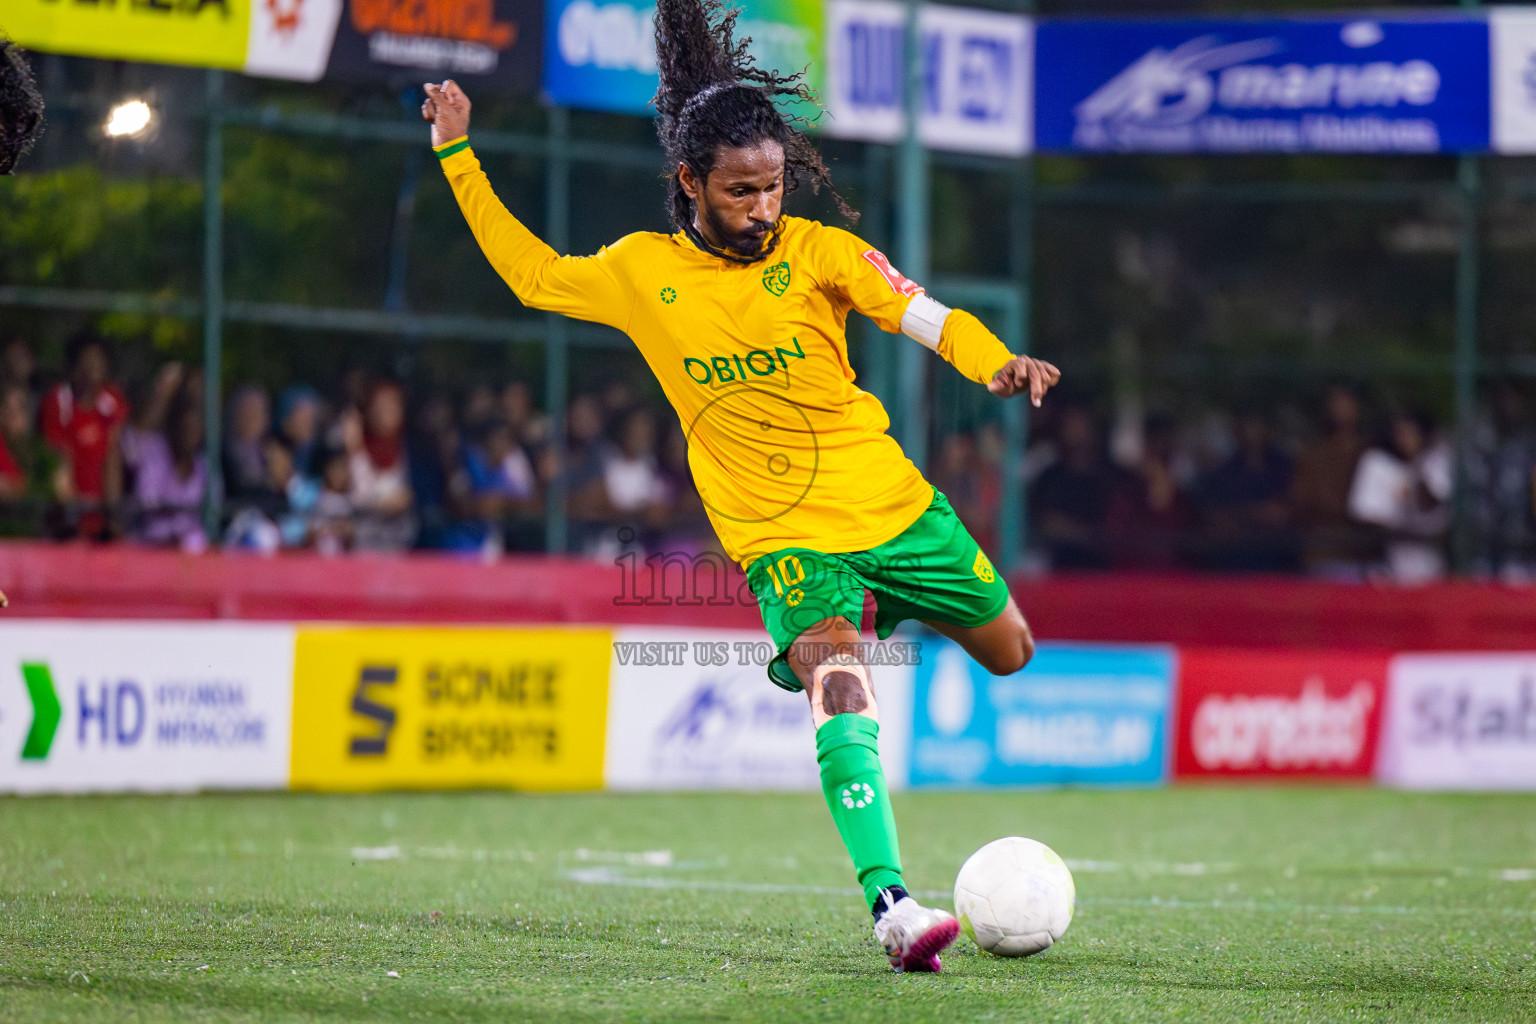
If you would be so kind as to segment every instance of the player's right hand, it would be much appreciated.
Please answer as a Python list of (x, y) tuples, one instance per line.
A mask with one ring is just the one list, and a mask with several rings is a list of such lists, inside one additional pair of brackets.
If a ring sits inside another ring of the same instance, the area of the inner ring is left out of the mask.
[(445, 80), (442, 84), (426, 83), (424, 87), (426, 98), (421, 108), (423, 119), (432, 124), (431, 139), (434, 147), (467, 135), (469, 125), (471, 105), (469, 98), (453, 80)]

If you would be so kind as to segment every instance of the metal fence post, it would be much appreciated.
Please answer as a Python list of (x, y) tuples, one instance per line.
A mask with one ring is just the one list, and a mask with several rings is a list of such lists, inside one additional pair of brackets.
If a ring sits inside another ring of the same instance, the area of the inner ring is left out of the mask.
[(1469, 489), (1471, 460), (1474, 455), (1474, 435), (1476, 424), (1477, 339), (1479, 324), (1481, 177), (1477, 156), (1465, 155), (1459, 159), (1457, 181), (1460, 193), (1460, 218), (1455, 288), (1455, 342), (1453, 359), (1456, 445), (1452, 516), (1452, 560), (1454, 572), (1464, 574), (1472, 570), (1475, 554)]
[[(1033, 162), (1030, 156), (1016, 162), (1012, 175), (1010, 264), (1016, 287), (1017, 301), (1011, 306), (1005, 321), (1005, 343), (1017, 354), (1028, 354), (1031, 348), (1033, 273)], [(1002, 567), (1006, 573), (1020, 568), (1028, 536), (1027, 486), (1021, 472), (1027, 444), (1029, 417), (1028, 395), (1021, 395), (1004, 402), (1002, 415), (1005, 442), (999, 531)]]
[(224, 315), (222, 193), (223, 163), (223, 94), (224, 72), (210, 69), (206, 74), (206, 127), (203, 206), (204, 226), (203, 268), (203, 354), (204, 360), (206, 489), (203, 512), (204, 526), (210, 543), (218, 543), (222, 516), (223, 485), (221, 459), (222, 436), (222, 328)]
[[(566, 398), (569, 385), (568, 350), (568, 324), (566, 318), (558, 314), (547, 314), (545, 322), (545, 390), (547, 411), (551, 422), (551, 438), (558, 468), (547, 489), (545, 507), (545, 553), (558, 554), (566, 552), (568, 535), (565, 501), (565, 463), (567, 451)], [(570, 205), (569, 201), (570, 141), (569, 111), (561, 107), (550, 107), (548, 121), (548, 156), (546, 162), (546, 242), (563, 256), (569, 248)]]
[[(898, 171), (898, 247), (902, 273), (921, 284), (929, 277), (929, 206), (930, 164), (920, 136), (921, 109), (924, 101), (924, 72), (918, 0), (907, 0), (905, 46), (904, 107), (906, 112), (904, 137), (901, 144)], [(927, 350), (916, 344), (904, 344), (898, 347), (898, 400), (896, 410), (902, 424), (899, 440), (905, 453), (920, 470), (926, 469), (930, 417), (926, 402)]]

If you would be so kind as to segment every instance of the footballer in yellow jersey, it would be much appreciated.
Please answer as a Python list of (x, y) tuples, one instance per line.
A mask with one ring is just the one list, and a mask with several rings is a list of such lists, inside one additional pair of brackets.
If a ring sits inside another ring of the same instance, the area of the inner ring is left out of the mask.
[(856, 309), (889, 331), (908, 335), (1002, 398), (1029, 390), (1036, 405), (1060, 374), (1047, 363), (1013, 354), (972, 315), (943, 306), (892, 267), (884, 255), (847, 231), (780, 213), (784, 194), (803, 179), (827, 188), (850, 216), (812, 144), (778, 111), (776, 97), (809, 97), (798, 79), (756, 69), (733, 37), (734, 13), (721, 15), (715, 0), (659, 0), (656, 16), (659, 133), (672, 171), (668, 187), (673, 233), (632, 233), (589, 257), (560, 256), (519, 222), (496, 197), (469, 144), (469, 100), (455, 82), (427, 85), (423, 116), (432, 123), (432, 143), (465, 218), (489, 261), (526, 305), (612, 326), (633, 339), (681, 420), (696, 485), (724, 548), (745, 570), (779, 654), (768, 668), (774, 683), (809, 695), (823, 792), (875, 917), (875, 935), (897, 971), (939, 971), (939, 954), (959, 933), (953, 916), (917, 904), (903, 885), (894, 819), (878, 755), (878, 710), (869, 668), (856, 654), (865, 591), (877, 596), (876, 633), (883, 638), (903, 619), (916, 618), (951, 637), (994, 674), (1015, 673), (1032, 657), (1033, 639), (1004, 582), (947, 504), (886, 432), (890, 421), (878, 400), (858, 387), (847, 353), (846, 316)]

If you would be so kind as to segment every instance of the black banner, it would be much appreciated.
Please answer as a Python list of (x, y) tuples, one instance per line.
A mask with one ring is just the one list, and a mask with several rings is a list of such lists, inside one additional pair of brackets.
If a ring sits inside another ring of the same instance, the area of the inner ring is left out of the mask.
[(541, 68), (543, 0), (346, 0), (325, 78), (346, 81), (387, 81), (400, 84), (454, 78), (473, 93), (476, 88), (504, 93), (534, 93), (540, 88)]

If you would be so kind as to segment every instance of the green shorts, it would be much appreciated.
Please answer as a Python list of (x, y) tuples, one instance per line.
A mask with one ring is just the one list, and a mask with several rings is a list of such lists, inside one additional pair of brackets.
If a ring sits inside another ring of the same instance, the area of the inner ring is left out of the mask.
[(804, 688), (788, 664), (786, 652), (804, 631), (829, 618), (840, 615), (859, 627), (866, 589), (874, 593), (877, 605), (875, 632), (882, 641), (905, 619), (934, 620), (966, 627), (984, 625), (1003, 611), (1010, 595), (1004, 582), (955, 514), (946, 497), (935, 489), (932, 503), (914, 523), (896, 537), (868, 551), (832, 554), (796, 547), (780, 549), (754, 561), (746, 574), (777, 652), (767, 667), (770, 680), (784, 689), (799, 693)]

